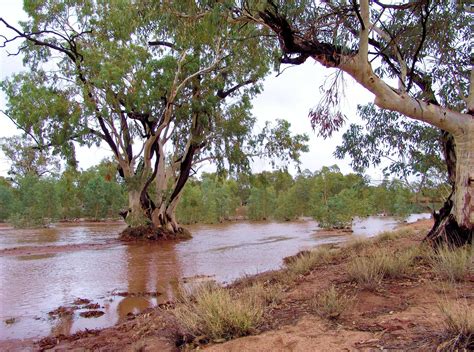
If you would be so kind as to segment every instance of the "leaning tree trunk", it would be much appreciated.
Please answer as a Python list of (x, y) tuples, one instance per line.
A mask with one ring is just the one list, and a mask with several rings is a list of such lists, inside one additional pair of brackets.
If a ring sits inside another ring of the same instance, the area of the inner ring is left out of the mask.
[(474, 136), (469, 125), (465, 133), (461, 136), (455, 139), (451, 134), (443, 131), (442, 141), (445, 158), (448, 170), (449, 180), (452, 186), (452, 190), (450, 195), (438, 213), (434, 212), (434, 217), (435, 223), (425, 239), (435, 245), (446, 244), (453, 246), (460, 246), (466, 244), (472, 244), (472, 239), (474, 228)]

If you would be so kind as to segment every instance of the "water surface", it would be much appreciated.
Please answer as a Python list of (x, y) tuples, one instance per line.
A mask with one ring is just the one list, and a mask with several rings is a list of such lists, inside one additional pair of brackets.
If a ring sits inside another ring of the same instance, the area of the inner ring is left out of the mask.
[[(7, 227), (0, 227), (0, 248), (59, 246), (78, 245), (74, 250), (43, 254), (35, 254), (16, 256), (0, 254), (0, 339), (39, 337), (54, 333), (69, 334), (85, 328), (100, 328), (113, 325), (130, 313), (136, 313), (171, 299), (179, 283), (207, 279), (213, 279), (220, 282), (230, 282), (241, 276), (279, 268), (283, 258), (319, 244), (344, 241), (355, 236), (370, 236), (395, 227), (398, 221), (389, 217), (372, 217), (354, 222), (354, 233), (341, 236), (322, 234), (319, 230), (316, 222), (311, 220), (281, 223), (263, 222), (240, 222), (211, 225), (194, 225), (189, 227), (194, 237), (189, 241), (148, 244), (125, 244), (115, 241), (118, 233), (126, 226), (122, 223), (95, 223), (61, 224), (45, 229), (20, 230)], [(61, 306), (71, 306), (76, 298), (86, 298), (100, 305), (105, 314), (100, 317), (87, 319), (78, 316), (84, 309), (77, 310), (73, 316), (52, 319), (47, 313)], [(120, 296), (124, 292), (132, 293), (159, 292), (159, 296), (141, 295)], [(83, 244), (99, 244), (93, 249), (81, 249)], [(9, 324), (4, 322), (14, 317), (16, 322)]]

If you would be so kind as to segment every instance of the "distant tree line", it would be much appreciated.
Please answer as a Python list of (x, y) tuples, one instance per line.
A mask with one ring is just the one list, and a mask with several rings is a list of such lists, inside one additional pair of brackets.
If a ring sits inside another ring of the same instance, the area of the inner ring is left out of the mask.
[(33, 173), (26, 173), (10, 179), (0, 177), (0, 221), (7, 221), (18, 227), (29, 227), (42, 226), (54, 221), (84, 218), (95, 220), (107, 218), (118, 218), (120, 210), (124, 208), (127, 203), (125, 190), (123, 185), (116, 176), (116, 167), (111, 162), (106, 161), (85, 171), (78, 171), (72, 168), (66, 169), (60, 176), (52, 174), (41, 177)]
[[(193, 177), (185, 187), (177, 211), (178, 220), (183, 224), (202, 223), (215, 223), (236, 219), (291, 221), (303, 216), (313, 218), (326, 228), (350, 226), (353, 218), (377, 214), (393, 215), (402, 217), (414, 212), (426, 210), (427, 201), (436, 202), (444, 185), (419, 190), (398, 180), (385, 180), (377, 186), (370, 185), (368, 177), (354, 173), (343, 175), (335, 164), (314, 172), (306, 170), (293, 177), (286, 171), (276, 171), (253, 174), (240, 174), (236, 177), (228, 177), (213, 173), (203, 173), (199, 178)], [(127, 207), (127, 194), (124, 182), (117, 176), (115, 163), (106, 160), (82, 172), (69, 167), (61, 174), (39, 175), (30, 172), (11, 178), (0, 178), (0, 221), (7, 221), (18, 227), (43, 226), (50, 222), (83, 218), (92, 220), (120, 218), (119, 213)], [(425, 201), (424, 207), (419, 203)]]
[(198, 223), (214, 223), (244, 216), (251, 220), (270, 220), (287, 221), (294, 220), (302, 216), (314, 218), (322, 227), (329, 228), (350, 226), (353, 218), (379, 214), (404, 217), (412, 213), (433, 209), (438, 205), (447, 189), (444, 183), (429, 183), (420, 188), (416, 183), (408, 184), (399, 180), (384, 180), (377, 186), (370, 185), (368, 176), (353, 173), (344, 175), (336, 165), (314, 172), (304, 171), (293, 177), (286, 171), (264, 172), (252, 175), (242, 174), (235, 178), (222, 178), (215, 174), (203, 174), (200, 179), (193, 179), (186, 186), (180, 203), (177, 210), (177, 216), (183, 224)]

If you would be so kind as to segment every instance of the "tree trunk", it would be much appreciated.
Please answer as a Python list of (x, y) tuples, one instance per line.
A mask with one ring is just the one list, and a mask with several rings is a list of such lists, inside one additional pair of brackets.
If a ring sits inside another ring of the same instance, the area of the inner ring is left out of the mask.
[(136, 227), (146, 225), (151, 223), (151, 219), (149, 219), (146, 215), (145, 209), (143, 208), (141, 200), (141, 190), (129, 190), (128, 193), (129, 204), (129, 208), (125, 219), (127, 223), (130, 227)]
[(472, 243), (472, 238), (474, 230), (474, 138), (472, 131), (473, 127), (468, 125), (463, 135), (455, 137), (446, 132), (443, 132), (443, 147), (448, 171), (449, 179), (452, 185), (452, 191), (450, 195), (439, 212), (433, 214), (435, 221), (434, 225), (425, 239), (435, 245), (446, 244), (452, 246), (459, 246)]

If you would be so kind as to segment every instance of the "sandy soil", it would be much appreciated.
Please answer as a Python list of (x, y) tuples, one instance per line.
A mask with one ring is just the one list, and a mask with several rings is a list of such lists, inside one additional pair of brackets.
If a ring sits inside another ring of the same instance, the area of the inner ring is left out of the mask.
[[(436, 350), (444, 335), (441, 313), (436, 305), (442, 300), (454, 300), (462, 298), (472, 307), (474, 303), (474, 275), (455, 285), (446, 285), (435, 276), (427, 265), (419, 264), (411, 275), (398, 279), (385, 279), (377, 290), (362, 289), (349, 279), (347, 272), (349, 257), (355, 253), (346, 253), (324, 267), (317, 268), (307, 275), (300, 277), (284, 288), (281, 303), (266, 310), (264, 323), (250, 336), (216, 344), (199, 343), (199, 338), (193, 340), (193, 344), (183, 344), (193, 339), (183, 333), (183, 329), (170, 313), (174, 305), (170, 303), (136, 316), (130, 316), (128, 320), (108, 329), (82, 332), (74, 335), (49, 337), (39, 341), (18, 341), (0, 342), (0, 351), (33, 351), (37, 350), (70, 351), (96, 350), (101, 351), (164, 351), (189, 350), (196, 347), (213, 351), (369, 351), (381, 350), (414, 351)], [(328, 320), (317, 316), (311, 303), (316, 293), (332, 286), (354, 298), (353, 302), (338, 320)], [(392, 251), (419, 245), (424, 235), (431, 225), (431, 221), (421, 221), (407, 226), (414, 234), (380, 244)], [(231, 289), (237, 289), (251, 281), (271, 282), (278, 272), (270, 272), (242, 280), (232, 285)]]

